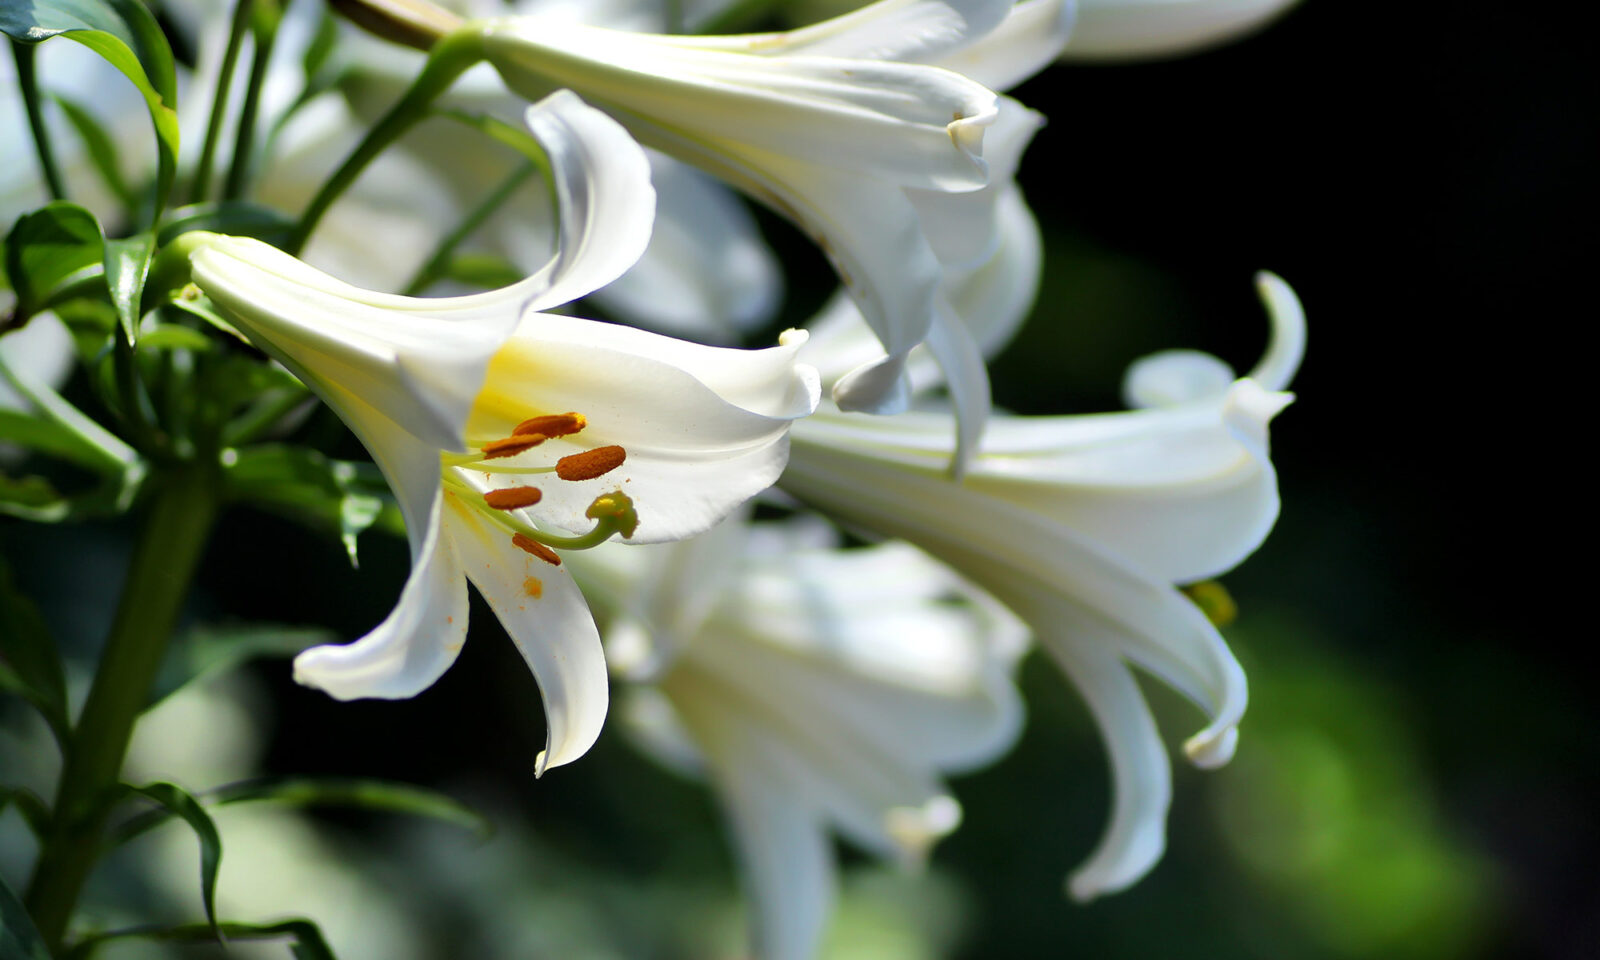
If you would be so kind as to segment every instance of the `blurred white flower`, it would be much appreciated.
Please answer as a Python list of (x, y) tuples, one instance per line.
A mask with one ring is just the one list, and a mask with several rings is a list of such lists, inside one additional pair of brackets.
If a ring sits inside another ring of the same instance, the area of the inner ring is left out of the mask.
[(1291, 290), (1277, 278), (1264, 273), (1258, 282), (1274, 321), (1273, 345), (1249, 378), (1235, 381), (1220, 360), (1191, 352), (1160, 354), (1134, 366), (1127, 391), (1139, 403), (1159, 400), (1164, 406), (1100, 416), (997, 417), (965, 481), (953, 483), (944, 473), (951, 445), (948, 415), (913, 413), (885, 420), (822, 412), (793, 430), (793, 453), (781, 486), (851, 526), (914, 542), (991, 592), (1030, 624), (1036, 638), (1080, 689), (1107, 740), (1117, 789), (1111, 823), (1095, 854), (1071, 878), (1070, 891), (1081, 900), (1125, 888), (1144, 874), (1161, 855), (1171, 779), (1165, 752), (1128, 663), (1150, 671), (1200, 705), (1211, 722), (1184, 745), (1192, 762), (1209, 768), (1229, 760), (1246, 700), (1245, 677), (1215, 628), (1174, 586), (1217, 576), (1239, 563), (1261, 543), (1278, 513), (1276, 482), (1267, 451), (1267, 422), (1292, 399), (1282, 391), (1297, 368), (1304, 344), (1303, 314)]
[(616, 611), (605, 634), (613, 669), (635, 680), (623, 710), (629, 730), (647, 751), (674, 768), (710, 779), (725, 808), (755, 911), (755, 953), (766, 960), (804, 960), (815, 954), (834, 903), (836, 873), (830, 828), (880, 857), (918, 866), (934, 842), (957, 826), (961, 809), (943, 785), (942, 775), (987, 763), (1012, 745), (1023, 713), (1009, 674), (1024, 638), (1016, 618), (942, 566), (903, 542), (841, 551), (825, 524), (756, 524), (730, 520), (695, 540), (652, 549), (601, 549), (574, 559), (581, 580)]
[[(430, 685), (452, 662), (466, 633), (467, 598), (463, 574), (479, 587), (527, 659), (545, 696), (550, 734), (537, 771), (575, 759), (591, 745), (605, 716), (608, 693), (598, 636), (581, 595), (552, 547), (592, 545), (616, 532), (648, 542), (692, 536), (774, 481), (786, 460), (788, 422), (813, 410), (819, 394), (814, 371), (792, 362), (803, 334), (770, 351), (742, 351), (702, 347), (612, 325), (542, 313), (607, 283), (634, 262), (649, 236), (654, 200), (645, 157), (622, 128), (566, 91), (529, 108), (527, 122), (549, 155), (563, 216), (561, 246), (546, 268), (513, 287), (474, 296), (428, 300), (372, 293), (349, 286), (257, 241), (214, 237), (193, 255), (193, 278), (262, 348), (296, 373), (347, 422), (383, 470), (406, 516), (413, 571), (393, 614), (353, 645), (314, 648), (296, 659), (296, 677), (342, 698), (411, 696)], [(592, 532), (574, 538), (548, 534), (539, 525)], [(554, 473), (557, 483), (503, 486)]]
[(1078, 21), (1062, 58), (1070, 60), (1123, 59), (1183, 55), (1219, 45), (1259, 29), (1294, 5), (1298, 0), (1078, 0)]

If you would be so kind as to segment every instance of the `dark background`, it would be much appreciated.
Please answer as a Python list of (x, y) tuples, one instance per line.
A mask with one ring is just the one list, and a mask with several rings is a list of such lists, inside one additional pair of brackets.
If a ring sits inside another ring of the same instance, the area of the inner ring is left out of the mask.
[[(1139, 355), (1175, 345), (1211, 350), (1247, 370), (1267, 330), (1250, 278), (1267, 267), (1293, 284), (1309, 312), (1310, 344), (1294, 404), (1273, 426), (1284, 513), (1268, 545), (1226, 580), (1243, 611), (1229, 638), (1250, 674), (1253, 695), (1237, 762), (1214, 775), (1178, 767), (1169, 854), (1151, 876), (1130, 891), (1081, 908), (1061, 897), (1063, 874), (1086, 854), (1103, 823), (1107, 786), (1101, 747), (1073, 694), (1041, 660), (1022, 671), (1032, 719), (1019, 749), (991, 769), (955, 782), (968, 819), (934, 860), (959, 905), (960, 957), (1589, 958), (1600, 954), (1594, 681), (1575, 656), (1595, 643), (1592, 623), (1558, 619), (1579, 587), (1568, 568), (1583, 563), (1584, 432), (1572, 432), (1567, 364), (1594, 309), (1574, 294), (1592, 217), (1594, 50), (1572, 25), (1525, 7), (1485, 3), (1360, 5), (1310, 0), (1258, 36), (1213, 52), (1156, 64), (1057, 67), (1016, 92), (1050, 117), (1020, 175), (1046, 230), (1050, 257), (1035, 321), (993, 369), (997, 400), (1022, 413), (1114, 409), (1121, 370)], [(668, 885), (707, 875), (733, 885), (712, 803), (701, 789), (641, 763), (612, 731), (586, 760), (534, 782), (530, 763), (542, 740), (536, 689), (491, 615), (479, 605), (463, 660), (432, 690), (412, 702), (340, 704), (292, 684), (281, 662), (253, 667), (273, 703), (268, 770), (388, 776), (437, 785), (519, 815), (551, 856), (593, 872)], [(360, 572), (351, 571), (336, 543), (248, 509), (225, 517), (201, 578), (196, 616), (323, 624), (356, 637), (386, 614), (407, 568), (403, 544), (367, 535)], [(118, 567), (97, 531), (46, 532), (7, 524), (3, 550), (37, 591), (67, 564), (109, 599)], [(656, 911), (615, 900), (622, 956), (704, 956), (671, 946)], [(1199, 723), (1174, 697), (1147, 685), (1174, 746)], [(320, 818), (381, 856), (390, 834), (357, 816)], [(461, 956), (459, 918), (438, 905), (438, 956)], [(54, 618), (94, 619), (60, 593), (42, 597)], [(450, 894), (414, 877), (420, 907)], [(814, 266), (775, 223), (774, 242)]]

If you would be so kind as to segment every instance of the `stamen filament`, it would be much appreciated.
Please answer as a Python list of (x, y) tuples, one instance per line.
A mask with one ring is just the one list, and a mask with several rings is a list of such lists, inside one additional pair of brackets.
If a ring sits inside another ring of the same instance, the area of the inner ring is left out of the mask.
[(618, 516), (608, 513), (593, 517), (596, 521), (596, 526), (587, 533), (575, 536), (556, 535), (537, 529), (513, 513), (494, 508), (486, 501), (482, 492), (458, 477), (446, 471), (440, 479), (444, 488), (457, 496), (459, 501), (475, 510), (502, 528), (550, 548), (571, 550), (588, 549), (603, 543), (617, 532), (629, 537), (634, 530), (628, 515)]
[(556, 466), (534, 467), (523, 467), (501, 466), (478, 461), (451, 465), (459, 469), (467, 469), (485, 473), (500, 474), (551, 474), (557, 471)]

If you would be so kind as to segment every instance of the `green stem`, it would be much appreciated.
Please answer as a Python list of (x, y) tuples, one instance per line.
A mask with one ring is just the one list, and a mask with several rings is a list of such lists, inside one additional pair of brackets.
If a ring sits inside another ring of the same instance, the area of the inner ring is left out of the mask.
[(440, 241), (433, 254), (400, 293), (417, 297), (450, 269), (450, 259), (464, 240), (471, 235), (502, 206), (506, 205), (506, 200), (534, 173), (533, 163), (523, 163), (486, 196), (447, 237)]
[(222, 441), (225, 446), (240, 446), (257, 440), (290, 413), (306, 403), (310, 395), (302, 389), (293, 390), (285, 389), (274, 395), (269, 394), (227, 425), (222, 434)]
[(148, 703), (150, 689), (215, 517), (218, 486), (214, 457), (173, 466), (157, 479), (157, 491), (132, 560), (109, 638), (67, 752), (51, 821), (25, 900), (28, 909), (52, 953), (58, 953), (80, 893), (100, 851), (108, 801), (120, 779), (122, 765), (137, 718)]
[(61, 200), (66, 197), (64, 182), (55, 159), (42, 113), (42, 104), (37, 87), (35, 64), (36, 44), (11, 41), (19, 85), (43, 176), (52, 199)]
[(506, 201), (535, 171), (535, 166), (529, 162), (523, 164), (504, 180), (475, 208), (464, 218), (457, 228), (441, 241), (428, 261), (421, 267), (402, 293), (408, 296), (418, 296), (447, 272), (450, 260), (456, 248), (494, 213), (500, 209)]
[(209, 120), (201, 154), (191, 187), (190, 201), (203, 202), (209, 189), (214, 158), (229, 97), (230, 89), (245, 31), (250, 21), (252, 0), (239, 0), (236, 4)]
[(450, 86), (463, 72), (484, 59), (480, 36), (476, 32), (468, 30), (444, 36), (434, 45), (425, 67), (398, 103), (373, 127), (351, 155), (322, 187), (303, 215), (287, 248), (288, 253), (298, 255), (328, 209), (355, 180), (371, 161), (426, 115), (430, 104)]
[(262, 90), (269, 67), (276, 29), (254, 31), (255, 44), (250, 75), (239, 117), (234, 152), (223, 194), (223, 200), (236, 200), (243, 196), (252, 163), (253, 143)]

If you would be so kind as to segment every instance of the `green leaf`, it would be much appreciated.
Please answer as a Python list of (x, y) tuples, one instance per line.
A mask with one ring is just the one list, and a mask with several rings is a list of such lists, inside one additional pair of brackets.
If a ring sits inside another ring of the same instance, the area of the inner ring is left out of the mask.
[(202, 320), (211, 326), (245, 344), (249, 344), (249, 340), (232, 323), (215, 311), (209, 299), (202, 295), (194, 300), (184, 295), (169, 301), (170, 306), (183, 311)]
[(60, 743), (65, 743), (70, 730), (64, 674), (58, 650), (36, 605), (15, 586), (9, 566), (0, 558), (0, 663), (7, 667), (8, 676), (1, 682), (26, 698), (41, 713)]
[[(0, 378), (5, 380), (33, 406), (36, 419), (53, 426), (50, 442), (57, 447), (61, 456), (101, 473), (123, 476), (129, 484), (136, 485), (143, 474), (144, 467), (136, 451), (67, 401), (48, 385), (32, 379), (26, 372), (13, 370), (0, 359)], [(41, 428), (30, 435), (43, 436)]]
[(0, 960), (51, 960), (49, 951), (26, 910), (4, 881), (0, 878)]
[(312, 526), (337, 532), (354, 566), (357, 562), (357, 536), (384, 517), (390, 497), (375, 468), (369, 465), (333, 460), (314, 450), (286, 445), (266, 444), (240, 449), (224, 469), (225, 497), (240, 502), (244, 502), (279, 512)]
[(66, 36), (93, 50), (131, 80), (145, 100), (157, 138), (159, 165), (153, 216), (159, 216), (169, 196), (179, 148), (179, 131), (176, 111), (177, 83), (170, 45), (152, 13), (136, 0), (5, 0), (0, 3), (0, 30), (18, 42), (37, 43), (56, 36)]
[(16, 410), (0, 408), (0, 436), (9, 444), (49, 454), (70, 460), (75, 460), (84, 455), (97, 460), (97, 456), (83, 449), (81, 439), (74, 433), (55, 422)]
[(165, 246), (182, 233), (198, 230), (203, 230), (231, 235), (252, 237), (280, 247), (292, 236), (295, 222), (279, 212), (268, 207), (241, 201), (224, 201), (191, 204), (171, 211), (164, 220), (158, 232), (159, 244)]
[(138, 347), (142, 350), (165, 349), (184, 349), (201, 352), (205, 352), (214, 349), (215, 343), (202, 332), (179, 324), (158, 324), (141, 336)]
[(36, 522), (57, 522), (66, 518), (70, 511), (70, 505), (46, 478), (31, 475), (14, 479), (0, 471), (0, 515), (7, 515)]
[(215, 625), (196, 627), (170, 647), (152, 687), (151, 707), (186, 685), (210, 674), (256, 658), (291, 657), (312, 646), (338, 641), (334, 632), (322, 628), (261, 624), (239, 626)]
[(314, 922), (303, 917), (264, 924), (225, 922), (214, 928), (203, 925), (186, 925), (174, 927), (141, 927), (93, 935), (80, 941), (65, 955), (64, 960), (88, 960), (102, 945), (116, 940), (139, 939), (172, 942), (212, 942), (220, 934), (231, 940), (271, 940), (291, 938), (290, 951), (297, 960), (337, 960), (323, 934)]
[(129, 792), (153, 801), (172, 814), (184, 820), (193, 829), (200, 844), (201, 882), (204, 909), (212, 930), (218, 939), (222, 937), (215, 915), (215, 890), (222, 853), (222, 843), (214, 822), (194, 797), (180, 787), (170, 783), (159, 782), (142, 787), (127, 786)]
[[(254, 779), (226, 785), (199, 795), (200, 802), (213, 807), (249, 802), (273, 802), (295, 807), (337, 807), (401, 814), (440, 821), (472, 832), (480, 839), (488, 839), (494, 827), (483, 815), (445, 794), (415, 785), (383, 780), (355, 778), (287, 776)], [(110, 842), (114, 845), (124, 843), (166, 822), (172, 814), (164, 810), (151, 810), (127, 821), (115, 830)]]
[(142, 311), (140, 303), (154, 248), (155, 238), (153, 232), (144, 232), (125, 239), (104, 241), (104, 263), (108, 288), (117, 311), (124, 335), (130, 345), (137, 342)]
[(43, 838), (46, 833), (50, 818), (50, 811), (46, 803), (34, 792), (22, 787), (0, 787), (0, 813), (9, 805), (16, 806), (22, 818), (36, 838)]
[(11, 285), (17, 296), (16, 316), (20, 318), (30, 317), (45, 305), (53, 295), (75, 282), (90, 278), (101, 269), (104, 244), (99, 225), (92, 214), (81, 206), (57, 200), (19, 218), (7, 236), (5, 267)]
[(86, 152), (105, 186), (131, 213), (139, 201), (123, 175), (119, 157), (119, 149), (92, 112), (66, 96), (56, 93), (52, 95), (82, 142)]

